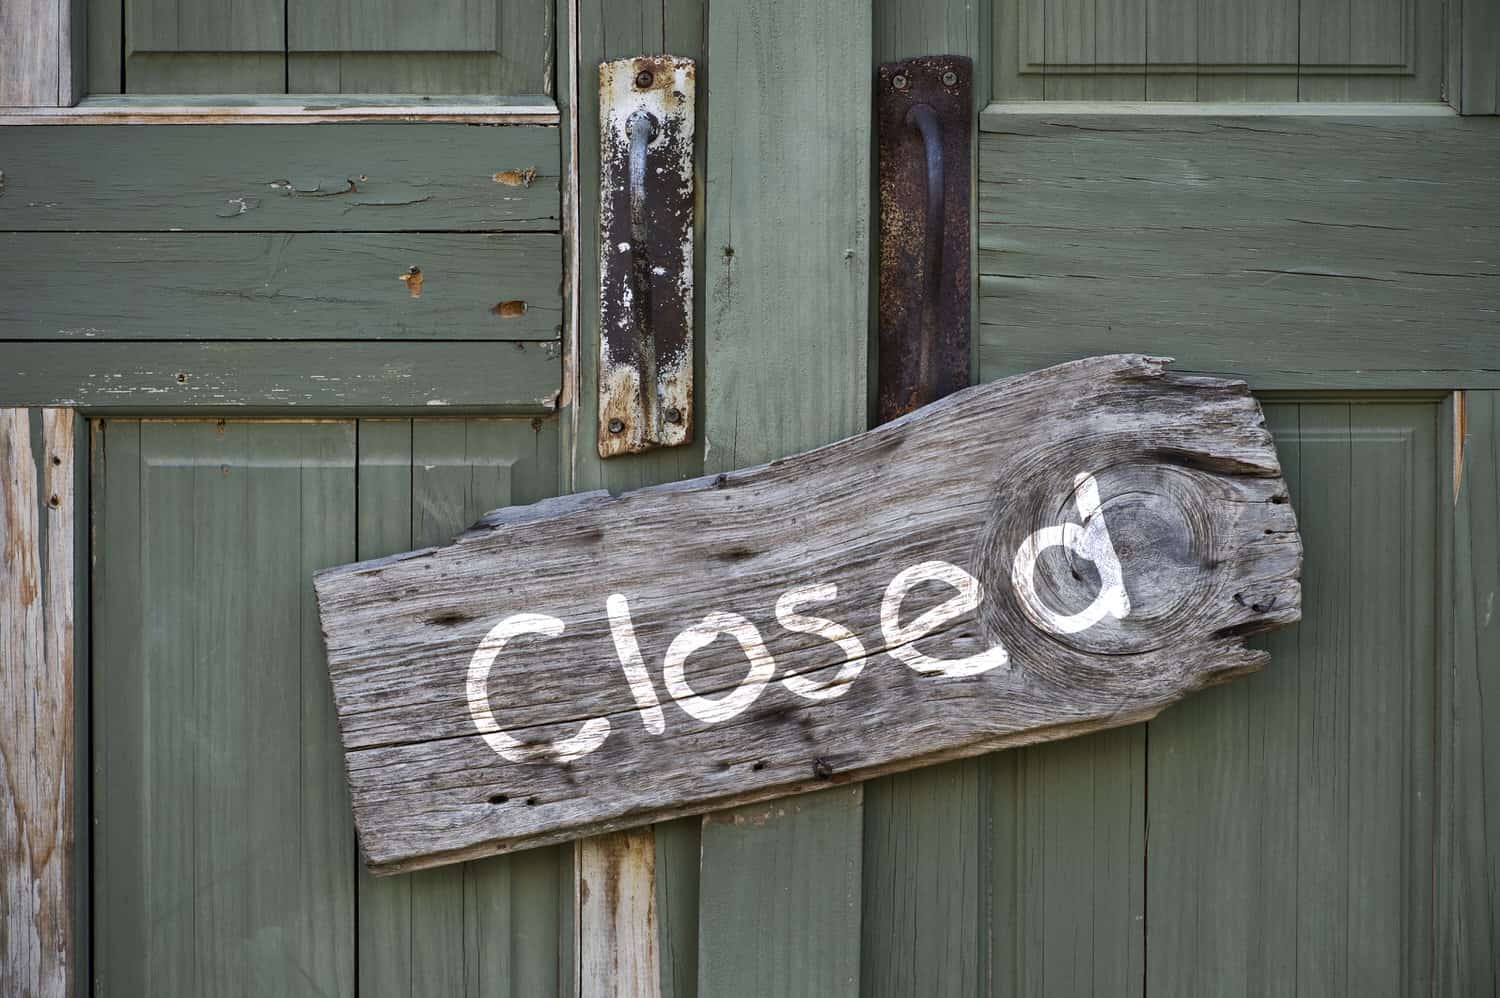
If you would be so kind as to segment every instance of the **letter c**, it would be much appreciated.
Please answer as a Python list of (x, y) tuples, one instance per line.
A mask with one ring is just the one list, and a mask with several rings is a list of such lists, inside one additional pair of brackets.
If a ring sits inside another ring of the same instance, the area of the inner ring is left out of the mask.
[(552, 616), (532, 613), (521, 613), (505, 618), (488, 632), (472, 656), (468, 672), (467, 693), (469, 711), (474, 724), (489, 746), (502, 757), (512, 762), (538, 761), (554, 751), (559, 762), (573, 761), (594, 751), (605, 741), (610, 731), (609, 720), (595, 717), (587, 721), (575, 736), (554, 740), (550, 746), (526, 744), (501, 731), (489, 705), (488, 680), (494, 660), (509, 640), (521, 634), (540, 634), (550, 637), (560, 637), (565, 627), (563, 621)]

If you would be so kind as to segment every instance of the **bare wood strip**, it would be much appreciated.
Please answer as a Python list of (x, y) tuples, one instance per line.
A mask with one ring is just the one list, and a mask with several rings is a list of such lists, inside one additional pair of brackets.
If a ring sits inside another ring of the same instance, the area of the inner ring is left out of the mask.
[(0, 408), (0, 632), (0, 787), (0, 878), (0, 994), (64, 998), (70, 991), (73, 963), (73, 803), (74, 443), (72, 409)]
[(590, 993), (636, 996), (658, 993), (660, 972), (655, 872), (655, 836), (650, 826), (614, 834), (581, 839), (578, 851), (580, 923), (588, 928), (580, 938), (581, 980)]
[[(571, 496), (491, 513), (452, 545), (329, 570), (316, 579), (357, 824), (370, 868), (388, 874), (813, 789), (933, 762), (1140, 721), (1191, 691), (1261, 667), (1266, 654), (1244, 648), (1243, 637), (1299, 618), (1301, 544), (1261, 410), (1242, 383), (1169, 374), (1158, 358), (1099, 357), (967, 390), (865, 434), (770, 465), (627, 493)], [(1119, 570), (1081, 568), (1084, 526), (1104, 520)], [(1130, 605), (1104, 597), (1122, 586)]]

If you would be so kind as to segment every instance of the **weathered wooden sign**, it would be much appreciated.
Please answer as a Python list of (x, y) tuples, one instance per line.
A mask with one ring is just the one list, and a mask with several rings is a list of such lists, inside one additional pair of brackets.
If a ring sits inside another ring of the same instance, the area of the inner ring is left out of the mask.
[(1299, 619), (1301, 543), (1261, 408), (1242, 383), (1170, 373), (1163, 359), (1110, 355), (966, 390), (849, 440), (756, 468), (613, 496), (599, 491), (491, 513), (448, 546), (327, 570), (315, 579), (359, 836), (371, 870), (385, 874), (517, 849), (1141, 720), (1192, 691), (1261, 667), (1267, 654), (1244, 647), (1244, 636)]

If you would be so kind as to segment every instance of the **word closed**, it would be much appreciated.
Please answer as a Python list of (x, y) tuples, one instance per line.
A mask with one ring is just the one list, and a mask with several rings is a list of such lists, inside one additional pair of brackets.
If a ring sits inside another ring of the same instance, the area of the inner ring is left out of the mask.
[(1287, 488), (1259, 405), (1243, 383), (1171, 372), (1161, 358), (1102, 356), (960, 391), (854, 437), (770, 464), (612, 495), (596, 491), (491, 512), (449, 544), (321, 571), (314, 577), (356, 828), (371, 871), (394, 873), (526, 848), (1144, 720), (1191, 692), (1259, 668), (1268, 658), (1245, 637), (1299, 619), (1301, 546)]
[[(1018, 548), (1009, 579), (1024, 610), (1035, 625), (1054, 634), (1077, 634), (1108, 616), (1123, 619), (1131, 609), (1119, 560), (1111, 542), (1095, 478), (1085, 472), (1074, 479), (1075, 499), (1081, 524), (1069, 522), (1037, 530)], [(757, 626), (740, 614), (717, 610), (675, 636), (666, 651), (662, 678), (673, 700), (690, 716), (704, 723), (723, 722), (738, 715), (756, 701), (775, 674), (776, 664)], [(931, 559), (907, 568), (892, 578), (881, 601), (880, 622), (886, 654), (920, 674), (953, 678), (975, 676), (1010, 664), (1007, 650), (999, 640), (980, 653), (955, 659), (934, 658), (915, 648), (915, 641), (979, 608), (985, 596), (979, 580), (956, 564)], [(591, 717), (574, 735), (545, 744), (527, 743), (501, 730), (490, 708), (489, 683), (492, 665), (509, 641), (522, 634), (563, 637), (566, 624), (555, 616), (524, 611), (507, 617), (490, 629), (470, 659), (466, 690), (471, 719), (489, 746), (502, 757), (517, 764), (551, 756), (566, 763), (592, 753), (606, 741), (612, 728), (607, 718)], [(775, 619), (788, 630), (822, 637), (840, 649), (844, 663), (833, 679), (820, 683), (793, 672), (780, 680), (792, 694), (814, 702), (839, 698), (861, 674), (869, 655), (857, 634), (833, 620), (800, 612), (803, 607), (830, 602), (838, 597), (835, 583), (818, 583), (786, 589), (775, 601)], [(1034, 569), (1041, 552), (1057, 546), (1094, 565), (1102, 581), (1098, 594), (1085, 610), (1062, 616), (1046, 605), (1035, 588)], [(656, 688), (640, 652), (626, 595), (614, 592), (605, 602), (615, 650), (646, 731), (663, 735), (666, 723)], [(735, 689), (718, 697), (696, 695), (686, 677), (687, 658), (726, 635), (737, 641), (751, 668)], [(956, 594), (903, 625), (901, 604), (909, 591), (925, 581), (947, 584)]]

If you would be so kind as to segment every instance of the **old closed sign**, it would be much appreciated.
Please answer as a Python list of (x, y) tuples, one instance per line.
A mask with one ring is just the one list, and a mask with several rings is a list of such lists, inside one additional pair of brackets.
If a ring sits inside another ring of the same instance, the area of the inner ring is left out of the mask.
[(1299, 619), (1301, 546), (1278, 462), (1258, 405), (1241, 383), (1171, 373), (1162, 359), (1110, 355), (970, 389), (849, 440), (757, 468), (624, 494), (590, 493), (492, 513), (448, 546), (327, 570), (316, 581), (357, 826), (370, 868), (389, 873), (512, 850), (1016, 745), (1136, 722), (1192, 691), (1260, 667), (1266, 653), (1245, 648), (1244, 636)]

